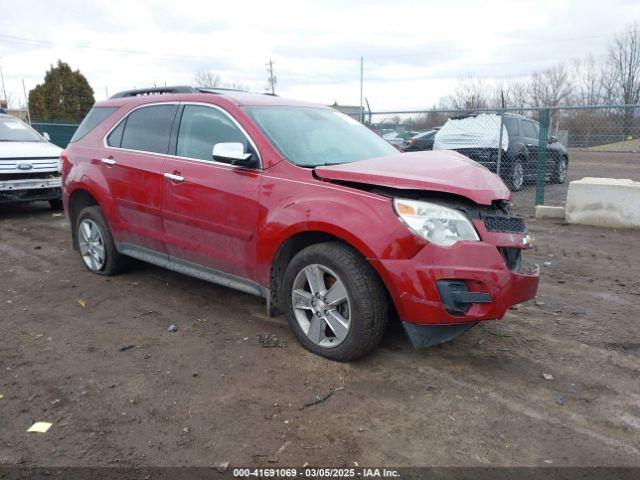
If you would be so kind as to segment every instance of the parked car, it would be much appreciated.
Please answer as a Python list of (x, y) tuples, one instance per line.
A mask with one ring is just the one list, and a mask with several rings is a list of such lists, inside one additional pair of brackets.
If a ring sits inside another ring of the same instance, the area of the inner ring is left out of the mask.
[(328, 107), (259, 94), (174, 87), (123, 92), (93, 106), (63, 155), (63, 198), (70, 221), (73, 245), (89, 271), (108, 276), (125, 270), (128, 256), (266, 298), (269, 315), (285, 313), (295, 336), (308, 350), (334, 360), (352, 360), (371, 350), (381, 339), (390, 316), (398, 315), (415, 347), (448, 341), (479, 322), (502, 317), (509, 306), (535, 297), (539, 280), (536, 268), (529, 270), (521, 260), (521, 252), (532, 244), (523, 220), (508, 213), (510, 191), (496, 175), (454, 151), (402, 153), (355, 120)]
[[(501, 116), (493, 114), (472, 114), (449, 119), (436, 135), (433, 149), (438, 150), (445, 149), (458, 151), (488, 168), (492, 172), (497, 172)], [(539, 123), (521, 115), (508, 113), (504, 117), (500, 175), (512, 191), (520, 191), (526, 183), (534, 183), (538, 173)], [(569, 157), (566, 148), (553, 136), (548, 137), (545, 180), (554, 183), (562, 183), (566, 182)]]
[(383, 135), (383, 138), (396, 147), (401, 148), (405, 141), (407, 139), (415, 135), (418, 132), (410, 131), (392, 131)]
[(406, 152), (413, 151), (417, 151), (432, 150), (435, 136), (438, 130), (439, 129), (433, 129), (426, 132), (422, 132), (415, 135), (406, 140), (405, 141), (402, 146), (402, 150)]
[(0, 113), (0, 205), (39, 201), (48, 201), (52, 208), (58, 209), (62, 208), (61, 192), (61, 178), (60, 155), (61, 149), (49, 142), (48, 135), (42, 136), (23, 121), (11, 115)]

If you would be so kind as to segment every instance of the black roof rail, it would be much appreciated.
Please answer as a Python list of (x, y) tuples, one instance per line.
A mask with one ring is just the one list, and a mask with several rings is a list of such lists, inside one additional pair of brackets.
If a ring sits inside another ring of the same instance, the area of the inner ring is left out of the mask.
[(156, 87), (130, 90), (119, 92), (111, 96), (110, 98), (122, 98), (149, 95), (171, 94), (178, 93), (198, 93), (199, 90), (189, 86), (169, 86), (167, 87)]
[(238, 92), (249, 93), (245, 90), (233, 88), (211, 87), (198, 87), (196, 90), (201, 93), (208, 93), (229, 92)]
[(197, 87), (197, 91), (201, 93), (212, 93), (212, 94), (228, 92), (234, 92), (247, 93), (259, 95), (265, 95), (277, 97), (278, 95), (267, 92), (260, 93), (252, 92), (247, 90), (234, 88), (214, 87)]
[[(111, 99), (132, 97), (150, 95), (175, 94), (182, 93), (197, 93), (220, 94), (224, 94), (224, 92), (233, 92), (252, 93), (245, 90), (232, 88), (214, 87), (208, 88), (204, 87), (176, 86), (169, 86), (165, 87), (155, 87), (122, 91), (115, 94), (110, 97)], [(277, 96), (277, 95), (269, 93), (263, 93), (264, 95)]]

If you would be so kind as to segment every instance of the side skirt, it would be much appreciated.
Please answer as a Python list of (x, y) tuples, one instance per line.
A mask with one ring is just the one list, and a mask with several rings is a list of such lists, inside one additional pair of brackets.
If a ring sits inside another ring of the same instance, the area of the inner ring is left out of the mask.
[(230, 274), (164, 254), (150, 249), (127, 243), (118, 243), (116, 246), (120, 254), (129, 256), (145, 262), (149, 263), (190, 276), (255, 295), (268, 298), (269, 294), (268, 290), (252, 280)]

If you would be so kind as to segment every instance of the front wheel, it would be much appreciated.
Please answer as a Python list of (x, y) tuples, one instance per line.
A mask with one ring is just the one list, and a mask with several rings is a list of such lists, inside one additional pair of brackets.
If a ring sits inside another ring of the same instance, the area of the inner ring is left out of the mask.
[(552, 175), (552, 179), (553, 183), (560, 184), (565, 183), (567, 176), (568, 164), (566, 156), (560, 156), (556, 164), (555, 169)]
[(508, 179), (509, 186), (511, 190), (515, 192), (521, 190), (524, 184), (525, 175), (524, 172), (524, 166), (521, 158), (517, 157), (513, 163), (511, 167)]
[(364, 355), (376, 346), (381, 340), (388, 319), (388, 302), (385, 290), (374, 270), (359, 253), (347, 246), (336, 241), (308, 246), (293, 257), (285, 272), (283, 285), (288, 321), (296, 337), (305, 348), (329, 359), (341, 361), (353, 360)]

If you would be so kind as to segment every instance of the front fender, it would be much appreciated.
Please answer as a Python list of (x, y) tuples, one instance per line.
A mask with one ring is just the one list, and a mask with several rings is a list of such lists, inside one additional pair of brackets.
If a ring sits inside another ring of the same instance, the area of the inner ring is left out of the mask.
[[(349, 189), (330, 187), (335, 191), (327, 192), (321, 185), (303, 195), (298, 191), (294, 197), (284, 193), (271, 208), (266, 207), (266, 214), (261, 220), (259, 228), (258, 273), (260, 283), (267, 285), (273, 260), (281, 245), (295, 235), (304, 232), (319, 232), (329, 234), (351, 245), (365, 257), (371, 259), (396, 258), (411, 258), (425, 245), (403, 225), (395, 213), (389, 198), (373, 194), (357, 194)], [(279, 189), (274, 188), (269, 196), (272, 200)]]

